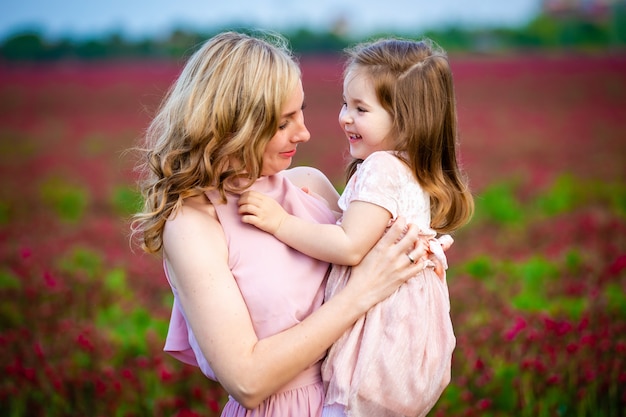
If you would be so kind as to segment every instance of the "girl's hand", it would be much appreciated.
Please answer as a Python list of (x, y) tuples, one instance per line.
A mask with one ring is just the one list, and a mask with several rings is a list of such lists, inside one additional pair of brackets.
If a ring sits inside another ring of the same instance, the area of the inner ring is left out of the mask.
[(445, 278), (445, 272), (448, 268), (446, 256), (444, 252), (448, 250), (452, 245), (454, 241), (450, 235), (443, 235), (437, 238), (431, 238), (426, 241), (426, 244), (428, 248), (428, 254), (424, 259), (428, 266), (432, 266), (435, 272), (443, 282)]
[(241, 219), (243, 223), (250, 224), (264, 231), (274, 235), (278, 230), (283, 221), (288, 215), (279, 203), (272, 198), (255, 191), (245, 191), (240, 197), (238, 201), (239, 208), (238, 212), (242, 215)]

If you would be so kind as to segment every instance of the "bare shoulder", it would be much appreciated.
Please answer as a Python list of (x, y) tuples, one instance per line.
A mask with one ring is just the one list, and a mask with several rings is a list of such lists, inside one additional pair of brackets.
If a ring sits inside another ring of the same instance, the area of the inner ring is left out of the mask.
[(204, 227), (210, 227), (213, 223), (218, 223), (214, 207), (205, 195), (200, 195), (185, 199), (179, 210), (171, 216), (166, 222), (164, 233), (180, 231), (187, 229), (196, 229)]
[(320, 182), (329, 182), (328, 178), (318, 169), (313, 167), (305, 166), (297, 166), (283, 171), (285, 176), (294, 184), (299, 187), (310, 187), (315, 185)]
[(218, 220), (214, 207), (204, 195), (187, 198), (180, 209), (166, 221), (163, 233), (163, 241), (165, 256), (170, 262), (178, 263), (177, 261), (190, 259), (195, 252), (202, 248), (212, 248), (210, 253), (215, 256), (226, 256), (227, 251), (222, 227)]
[(313, 167), (303, 166), (299, 166), (284, 171), (284, 175), (294, 184), (299, 187), (308, 190), (311, 194), (315, 194), (327, 201), (332, 210), (338, 210), (336, 205), (339, 195), (336, 189), (324, 173)]

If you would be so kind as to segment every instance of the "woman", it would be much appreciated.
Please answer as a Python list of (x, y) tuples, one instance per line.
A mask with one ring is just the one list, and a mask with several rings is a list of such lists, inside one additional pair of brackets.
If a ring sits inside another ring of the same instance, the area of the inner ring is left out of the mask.
[(334, 223), (338, 194), (321, 172), (307, 167), (287, 170), (299, 144), (310, 140), (303, 118), (304, 97), (299, 68), (278, 36), (272, 42), (228, 31), (211, 39), (191, 57), (146, 133), (146, 177), (142, 187), (145, 198), (145, 209), (134, 217), (133, 232), (141, 237), (144, 250), (163, 255), (165, 271), (174, 293), (173, 313), (165, 349), (180, 360), (199, 366), (205, 375), (220, 382), (230, 396), (222, 416), (320, 416), (324, 396), (320, 373), (321, 360), (332, 343), (371, 307), (391, 294), (404, 282), (424, 268), (422, 263), (409, 262), (427, 254), (418, 240), (417, 230), (398, 221), (354, 270), (349, 285), (322, 306), (328, 264), (303, 255), (265, 233), (239, 220), (237, 197), (245, 190), (256, 190), (273, 196), (289, 213), (320, 223)]

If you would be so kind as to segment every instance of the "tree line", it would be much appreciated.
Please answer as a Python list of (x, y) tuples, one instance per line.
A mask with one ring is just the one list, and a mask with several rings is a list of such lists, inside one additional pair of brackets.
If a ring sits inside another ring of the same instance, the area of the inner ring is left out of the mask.
[[(626, 45), (626, 10), (618, 7), (608, 18), (593, 20), (581, 16), (555, 17), (540, 15), (524, 26), (519, 28), (466, 29), (457, 27), (450, 27), (418, 33), (395, 33), (393, 35), (416, 39), (425, 36), (434, 40), (450, 52), (463, 51), (489, 53), (512, 50), (554, 50), (558, 49), (583, 50), (623, 50)], [(167, 37), (156, 39), (128, 40), (118, 33), (85, 40), (69, 39), (49, 40), (36, 31), (16, 33), (0, 43), (0, 59), (7, 61), (49, 61), (65, 59), (95, 60), (104, 59), (178, 59), (189, 54), (207, 38), (228, 28), (222, 28), (202, 33), (181, 29), (173, 30)], [(364, 39), (354, 39), (333, 31), (317, 32), (306, 28), (282, 34), (289, 39), (292, 48), (296, 54), (327, 54), (336, 53), (355, 42)], [(385, 36), (390, 33), (378, 33), (367, 37)]]

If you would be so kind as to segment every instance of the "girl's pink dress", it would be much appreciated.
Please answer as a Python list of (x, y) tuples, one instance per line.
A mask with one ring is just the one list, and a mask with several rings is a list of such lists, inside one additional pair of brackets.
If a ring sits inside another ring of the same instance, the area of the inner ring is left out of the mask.
[[(451, 322), (449, 296), (446, 281), (438, 277), (431, 266), (401, 287), (389, 298), (375, 306), (350, 329), (332, 346), (322, 367), (322, 376), (327, 389), (325, 402), (334, 410), (344, 408), (345, 415), (369, 417), (425, 416), (437, 401), (450, 379), (452, 353), (456, 343)], [(395, 220), (399, 214), (420, 227), (421, 232), (430, 238), (431, 250), (436, 252), (445, 266), (446, 262), (440, 242), (434, 238), (436, 234), (430, 227), (430, 202), (428, 194), (423, 190), (406, 164), (389, 152), (375, 152), (363, 162), (348, 183), (339, 203), (344, 212), (351, 201), (366, 201), (387, 209)], [(327, 300), (346, 284), (351, 268), (333, 265), (328, 281), (325, 295)]]
[[(249, 311), (255, 331), (260, 339), (276, 334), (297, 324), (318, 308), (323, 301), (328, 264), (306, 256), (285, 245), (271, 235), (241, 221), (237, 209), (237, 196), (229, 195), (227, 204), (221, 204), (217, 193), (206, 193), (214, 205), (225, 234), (229, 253), (229, 266), (236, 280)], [(223, 417), (239, 417), (320, 416), (324, 394), (320, 373), (321, 359), (253, 410), (247, 410), (230, 397), (222, 413)], [(324, 204), (296, 187), (281, 174), (259, 179), (252, 188), (276, 199), (290, 213), (317, 223), (335, 223), (335, 217)], [(176, 289), (172, 287), (174, 302), (169, 330), (164, 350), (183, 362), (198, 366), (207, 377), (217, 380), (202, 353), (182, 310)], [(206, 302), (220, 302), (209, 298)], [(165, 261), (166, 276), (169, 267)]]

